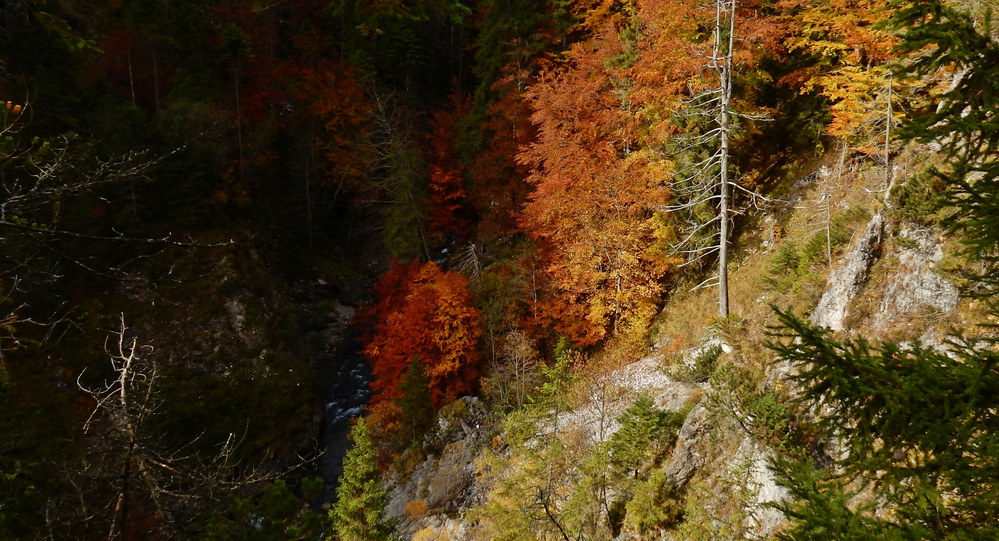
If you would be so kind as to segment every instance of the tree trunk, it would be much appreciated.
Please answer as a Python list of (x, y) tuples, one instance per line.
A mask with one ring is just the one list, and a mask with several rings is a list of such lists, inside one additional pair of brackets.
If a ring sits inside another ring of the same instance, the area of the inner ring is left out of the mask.
[(729, 28), (728, 43), (719, 69), (721, 82), (720, 125), (720, 190), (719, 213), (720, 226), (719, 237), (718, 289), (719, 297), (719, 317), (724, 318), (729, 315), (728, 274), (727, 276), (729, 227), (728, 207), (729, 203), (729, 179), (728, 179), (730, 112), (732, 81), (733, 55), (736, 0), (731, 0), (728, 6), (724, 0), (718, 0), (716, 6), (716, 62), (720, 52), (722, 36), (723, 10), (727, 8)]
[(893, 174), (891, 162), (890, 149), (892, 117), (892, 74), (889, 74), (888, 83), (887, 108), (887, 113), (885, 135), (885, 146), (886, 186), (884, 198), (883, 200), (886, 207), (890, 207), (890, 196), (893, 185)]
[(131, 100), (132, 105), (135, 107), (136, 103), (135, 84), (134, 83), (133, 70), (131, 58), (131, 51), (129, 50), (126, 55), (129, 79), (130, 90)]

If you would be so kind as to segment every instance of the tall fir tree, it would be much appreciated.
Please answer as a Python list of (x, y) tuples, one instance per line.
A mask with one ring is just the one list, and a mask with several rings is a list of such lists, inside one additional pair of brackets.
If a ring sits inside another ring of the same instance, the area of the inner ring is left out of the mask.
[(626, 409), (618, 420), (620, 427), (610, 438), (609, 453), (611, 462), (617, 476), (637, 478), (650, 466), (659, 462), (675, 442), (677, 432), (683, 421), (683, 417), (676, 412), (659, 409), (652, 398), (647, 392), (643, 392), (630, 407)]
[(956, 212), (955, 219), (947, 221), (951, 230), (960, 234), (965, 240), (968, 255), (986, 264), (976, 278), (990, 295), (999, 283), (999, 274), (992, 272), (999, 259), (999, 164), (993, 157), (999, 148), (999, 118), (994, 114), (999, 106), (999, 44), (994, 40), (990, 13), (978, 18), (954, 8), (950, 2), (933, 0), (911, 3), (894, 0), (892, 5), (896, 10), (889, 23), (901, 33), (902, 41), (897, 49), (902, 53), (912, 54), (913, 60), (903, 65), (902, 75), (944, 80), (945, 89), (932, 96), (934, 103), (901, 129), (900, 136), (905, 139), (940, 145), (941, 154), (948, 156), (943, 165), (929, 169), (947, 188), (943, 200)]
[(375, 461), (376, 451), (367, 423), (363, 418), (357, 421), (352, 428), (350, 434), (353, 444), (344, 459), (343, 466), (344, 473), (340, 478), (336, 492), (337, 498), (336, 502), (330, 510), (329, 515), (337, 537), (342, 541), (374, 541), (390, 539), (391, 527), (385, 520), (385, 507), (388, 501), (387, 490), (381, 485), (379, 468)]
[[(822, 408), (829, 413), (817, 421), (818, 432), (828, 439), (838, 439), (844, 451), (829, 469), (810, 466), (807, 456), (799, 460), (777, 457), (776, 467), (794, 499), (781, 508), (794, 522), (785, 539), (812, 539), (821, 531), (825, 538), (879, 539), (884, 538), (999, 539), (999, 510), (994, 503), (999, 497), (999, 393), (999, 354), (969, 342), (953, 341), (949, 353), (918, 345), (904, 348), (894, 343), (873, 344), (860, 337), (841, 341), (829, 337), (830, 330), (816, 327), (789, 314), (777, 312), (789, 339), (771, 345), (780, 356), (797, 367), (792, 379), (800, 386), (803, 408)], [(868, 488), (875, 490), (880, 505), (892, 511), (874, 514), (872, 506), (849, 506), (855, 495)], [(848, 426), (848, 437), (839, 437)]]

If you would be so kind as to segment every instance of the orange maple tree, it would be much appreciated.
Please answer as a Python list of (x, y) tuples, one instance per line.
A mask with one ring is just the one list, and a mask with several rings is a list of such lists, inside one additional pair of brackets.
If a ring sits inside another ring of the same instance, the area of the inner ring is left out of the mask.
[(418, 358), (429, 381), (431, 397), (435, 406), (439, 407), (472, 390), (478, 377), (478, 356), (476, 348), (481, 332), (478, 312), (473, 305), (466, 278), (459, 274), (443, 270), (433, 261), (422, 264), (415, 262), (408, 265), (397, 265), (384, 276), (377, 287), (378, 301), (365, 315), (375, 320), (374, 330), (363, 352), (372, 362), (374, 379), (372, 405), (395, 401), (401, 396), (400, 383), (412, 359)]

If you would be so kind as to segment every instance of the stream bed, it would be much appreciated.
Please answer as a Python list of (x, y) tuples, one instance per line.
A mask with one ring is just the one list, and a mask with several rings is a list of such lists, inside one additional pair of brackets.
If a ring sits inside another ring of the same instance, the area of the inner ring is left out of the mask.
[(320, 459), (319, 470), (325, 482), (325, 491), (322, 501), (329, 502), (335, 501), (335, 491), (338, 480), (343, 471), (343, 460), (350, 444), (347, 437), (351, 421), (363, 412), (371, 393), (369, 384), (371, 377), (369, 364), (360, 352), (358, 343), (351, 340), (339, 347), (329, 360), (331, 368), (328, 374), (323, 422), (319, 442), (323, 453)]

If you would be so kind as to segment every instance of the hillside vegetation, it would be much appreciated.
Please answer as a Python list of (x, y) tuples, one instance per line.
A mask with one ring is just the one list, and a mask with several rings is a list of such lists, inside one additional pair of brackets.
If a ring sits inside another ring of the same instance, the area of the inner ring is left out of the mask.
[[(0, 14), (0, 466), (0, 537), (15, 539), (888, 539), (990, 539), (999, 537), (994, 324), (999, 193), (995, 160), (999, 51), (992, 34), (992, 2), (864, 0), (429, 0), (364, 2), (220, 0), (74, 2), (14, 0)], [(342, 465), (340, 432), (354, 415)]]

